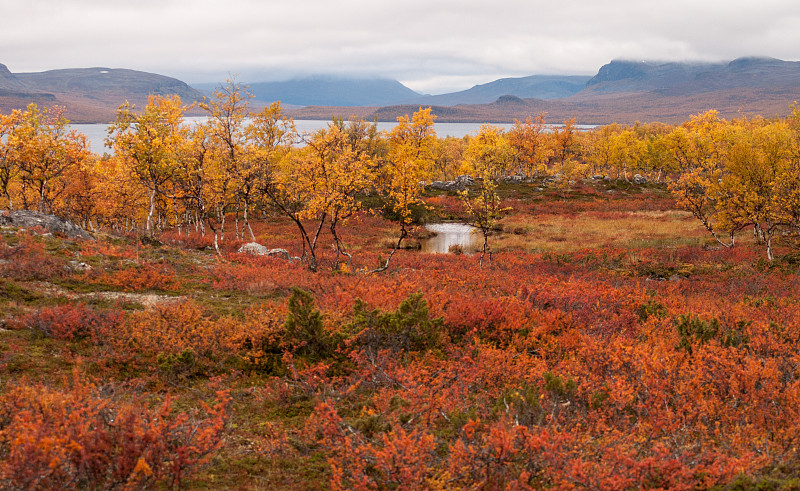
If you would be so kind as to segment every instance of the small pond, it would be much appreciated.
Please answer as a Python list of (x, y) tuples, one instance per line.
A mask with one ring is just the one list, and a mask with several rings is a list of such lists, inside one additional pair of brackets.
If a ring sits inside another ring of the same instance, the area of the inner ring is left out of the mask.
[(423, 226), (428, 230), (437, 234), (429, 238), (420, 240), (422, 253), (448, 253), (451, 246), (460, 245), (464, 253), (472, 253), (480, 249), (482, 244), (480, 233), (476, 228), (470, 225), (462, 223), (436, 223)]

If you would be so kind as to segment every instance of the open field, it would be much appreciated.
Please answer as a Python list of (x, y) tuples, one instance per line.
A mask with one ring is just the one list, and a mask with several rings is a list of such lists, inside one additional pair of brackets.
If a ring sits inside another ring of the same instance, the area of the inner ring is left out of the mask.
[[(98, 487), (222, 489), (750, 489), (792, 489), (799, 475), (797, 444), (800, 428), (797, 342), (800, 338), (800, 303), (796, 294), (797, 266), (790, 254), (769, 264), (746, 230), (733, 250), (715, 247), (700, 224), (678, 208), (663, 187), (588, 181), (566, 192), (539, 188), (539, 184), (507, 184), (500, 188), (507, 211), (490, 243), (495, 253), (481, 268), (475, 255), (427, 255), (412, 251), (397, 252), (388, 271), (368, 274), (389, 252), (383, 247), (396, 233), (396, 224), (365, 212), (340, 230), (354, 261), (345, 269), (332, 270), (332, 247), (321, 245), (320, 271), (312, 274), (300, 262), (235, 254), (241, 241), (225, 241), (222, 258), (208, 250), (212, 238), (169, 231), (147, 246), (134, 238), (103, 236), (92, 242), (5, 228), (0, 246), (0, 482), (4, 488)], [(282, 218), (253, 221), (257, 242), (300, 254), (294, 225)], [(458, 218), (460, 201), (445, 193), (428, 193), (429, 217)]]

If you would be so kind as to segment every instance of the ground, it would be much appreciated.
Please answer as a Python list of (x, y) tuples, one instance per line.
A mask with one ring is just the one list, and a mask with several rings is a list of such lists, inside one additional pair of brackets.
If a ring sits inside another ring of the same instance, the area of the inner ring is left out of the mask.
[[(23, 441), (40, 442), (26, 450), (30, 474), (38, 456), (56, 481), (53, 448), (20, 419), (23, 412), (44, 428), (49, 418), (82, 413), (75, 408), (89, 399), (120, 414), (130, 400), (142, 407), (142, 421), (155, 421), (159, 406), (169, 404), (161, 417), (175, 435), (167, 450), (193, 452), (178, 480), (191, 489), (374, 489), (553, 488), (620, 489), (649, 488), (790, 489), (800, 471), (795, 447), (800, 430), (797, 342), (800, 337), (800, 306), (795, 292), (798, 268), (789, 248), (773, 264), (745, 230), (734, 249), (717, 248), (691, 214), (678, 210), (663, 184), (634, 185), (601, 180), (575, 184), (570, 190), (542, 188), (542, 183), (502, 184), (500, 191), (509, 210), (488, 242), (495, 254), (481, 267), (473, 255), (427, 255), (407, 250), (396, 253), (387, 271), (373, 274), (400, 228), (377, 213), (362, 213), (340, 229), (353, 261), (336, 265), (328, 237), (320, 248), (320, 272), (312, 273), (300, 262), (235, 254), (243, 241), (228, 229), (220, 257), (210, 250), (211, 237), (167, 231), (146, 246), (135, 237), (103, 235), (96, 242), (4, 228), (0, 248), (0, 391), (0, 453), (11, 463)], [(259, 243), (301, 254), (293, 223), (267, 215), (252, 224)], [(464, 212), (457, 197), (444, 192), (427, 195), (428, 209), (417, 210), (421, 220), (456, 219)], [(141, 469), (129, 482), (168, 488), (176, 474), (141, 452), (154, 477)], [(24, 387), (48, 393), (64, 407), (63, 414), (18, 402)], [(0, 477), (11, 488), (24, 470), (5, 467)], [(192, 442), (188, 422), (206, 432), (207, 441)]]

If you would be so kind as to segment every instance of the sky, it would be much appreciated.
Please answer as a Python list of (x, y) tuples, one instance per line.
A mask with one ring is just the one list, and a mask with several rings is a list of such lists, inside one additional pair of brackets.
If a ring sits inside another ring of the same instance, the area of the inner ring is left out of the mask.
[(434, 94), (464, 89), (501, 78), (543, 74), (592, 75), (612, 59), (660, 61), (725, 61), (744, 56), (768, 56), (792, 61), (800, 59), (800, 1), (796, 0), (546, 0), (290, 0), (0, 0), (0, 62), (16, 73), (80, 67), (130, 68), (172, 76), (190, 83), (221, 82), (233, 74), (242, 83), (276, 80), (318, 74), (397, 79), (418, 92)]

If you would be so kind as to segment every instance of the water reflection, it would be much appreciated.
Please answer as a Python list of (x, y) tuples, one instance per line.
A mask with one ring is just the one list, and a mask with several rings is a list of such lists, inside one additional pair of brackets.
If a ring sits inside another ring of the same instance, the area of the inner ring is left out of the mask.
[(437, 234), (429, 239), (420, 240), (421, 246), (421, 252), (428, 253), (448, 253), (451, 247), (457, 245), (461, 246), (464, 253), (471, 253), (477, 250), (480, 246), (480, 240), (478, 231), (475, 227), (462, 223), (439, 223), (435, 224), (426, 224), (425, 228)]

